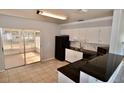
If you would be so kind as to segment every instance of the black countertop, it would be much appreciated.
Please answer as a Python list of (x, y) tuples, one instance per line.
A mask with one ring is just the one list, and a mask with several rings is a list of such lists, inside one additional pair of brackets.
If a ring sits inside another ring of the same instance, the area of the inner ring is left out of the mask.
[(59, 70), (57, 71), (59, 71), (74, 81), (78, 83), (81, 81), (79, 81), (80, 79), (80, 71), (82, 71), (100, 80), (104, 82), (107, 82), (114, 72), (118, 66), (121, 62), (123, 58), (123, 56), (119, 55), (117, 55), (109, 53), (110, 54), (106, 54), (102, 56), (99, 56), (90, 60), (83, 59), (81, 60), (70, 64), (62, 67), (57, 69)]

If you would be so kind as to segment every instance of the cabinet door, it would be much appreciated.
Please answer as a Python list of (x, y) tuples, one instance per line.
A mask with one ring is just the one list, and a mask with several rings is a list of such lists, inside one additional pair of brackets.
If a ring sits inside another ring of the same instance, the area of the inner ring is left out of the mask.
[(89, 75), (88, 79), (89, 77), (88, 82), (89, 83), (104, 83), (100, 80), (96, 79), (96, 78)]
[(86, 39), (87, 43), (98, 43), (98, 39), (99, 29), (97, 28), (89, 28), (88, 30), (87, 28), (86, 35)]
[(111, 27), (105, 27), (100, 29), (99, 40), (99, 44), (105, 44), (109, 45), (111, 36)]
[(79, 29), (74, 29), (69, 32), (71, 32), (71, 36), (70, 37), (71, 41), (79, 41)]
[(80, 72), (80, 83), (103, 83), (103, 82), (97, 79), (96, 78), (89, 75), (81, 71)]
[(87, 29), (79, 29), (79, 31), (78, 29), (79, 33), (78, 37), (79, 35), (79, 39), (81, 42), (85, 42), (86, 40), (86, 34), (85, 34), (87, 31)]
[(89, 76), (85, 73), (81, 71), (80, 72), (80, 83), (88, 83), (88, 78)]
[(58, 70), (58, 83), (76, 83), (70, 79), (66, 76), (60, 72)]
[(83, 53), (81, 52), (75, 51), (70, 49), (66, 49), (66, 55), (65, 60), (72, 63), (82, 59), (83, 57)]
[(97, 79), (81, 71), (80, 74), (80, 83), (97, 83)]

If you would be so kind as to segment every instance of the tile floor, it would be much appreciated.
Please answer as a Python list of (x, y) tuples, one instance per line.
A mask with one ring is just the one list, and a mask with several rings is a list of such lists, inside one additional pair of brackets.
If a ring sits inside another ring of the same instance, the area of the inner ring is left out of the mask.
[[(0, 72), (0, 83), (57, 83), (57, 68), (59, 68), (60, 67), (68, 64), (67, 62), (63, 62), (53, 59), (55, 60), (46, 61), (48, 62), (40, 63), (40, 62), (24, 66), (15, 68), (9, 69), (3, 72)], [(123, 66), (120, 71), (115, 81), (115, 83), (124, 83), (124, 66)]]
[(55, 60), (46, 61), (48, 62), (40, 63), (40, 62), (24, 66), (15, 68), (9, 69), (3, 72), (0, 72), (0, 82), (3, 83), (56, 83), (57, 81), (57, 68), (58, 68), (67, 64), (68, 64), (67, 62), (63, 62), (53, 59)]

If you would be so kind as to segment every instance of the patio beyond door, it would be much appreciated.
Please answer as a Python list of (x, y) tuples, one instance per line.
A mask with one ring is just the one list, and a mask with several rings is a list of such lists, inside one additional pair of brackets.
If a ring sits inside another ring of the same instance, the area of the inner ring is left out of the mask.
[(40, 61), (40, 32), (36, 32), (26, 31), (28, 32), (24, 32), (24, 41), (25, 39), (24, 44), (25, 45), (24, 47), (25, 49), (24, 48), (25, 52), (24, 50), (25, 54), (25, 60), (26, 64), (28, 64)]
[(6, 69), (20, 66), (27, 64), (33, 63), (35, 62), (39, 62), (40, 60), (40, 32), (38, 31), (33, 30), (29, 30), (13, 29), (3, 29), (2, 33), (3, 49), (4, 54), (5, 66)]

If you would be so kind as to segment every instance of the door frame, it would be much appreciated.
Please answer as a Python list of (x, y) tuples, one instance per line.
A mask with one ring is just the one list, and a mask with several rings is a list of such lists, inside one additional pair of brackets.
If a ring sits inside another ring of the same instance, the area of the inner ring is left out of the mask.
[[(26, 63), (26, 53), (25, 50), (26, 52), (25, 41), (24, 33), (22, 33), (23, 37), (24, 53), (24, 65), (16, 66), (17, 67), (6, 68), (5, 65), (5, 58), (3, 45), (3, 41), (2, 38), (3, 40), (2, 36), (4, 29), (9, 29), (7, 28), (0, 28), (0, 49), (3, 51), (1, 52), (0, 53), (2, 60), (0, 60), (0, 64), (2, 61), (3, 68), (2, 66), (2, 70), (14, 68), (23, 66), (33, 64), (33, 63), (27, 64)], [(42, 58), (41, 55), (41, 34), (40, 36), (40, 54), (39, 52), (40, 55), (40, 61), (37, 61), (39, 62), (43, 61), (41, 59)], [(29, 29), (17, 29), (23, 32)], [(39, 30), (32, 30), (34, 31), (38, 31), (40, 33), (42, 32)], [(1, 72), (1, 68), (0, 66), (0, 70)], [(14, 28), (9, 28), (12, 29)], [(35, 61), (34, 64), (35, 63), (36, 63)]]
[[(24, 45), (24, 58), (25, 64), (23, 65), (29, 65), (34, 63), (41, 62), (41, 57), (42, 59), (41, 54), (41, 34), (40, 37), (40, 54), (39, 52), (40, 56), (40, 60), (39, 61), (28, 64), (26, 62), (26, 46), (25, 41), (26, 43), (24, 33), (23, 34), (23, 39), (24, 43), (23, 41)], [(33, 30), (35, 29), (31, 30), (27, 29), (23, 29), (22, 33), (23, 32), (30, 32), (30, 31), (34, 32), (38, 32), (41, 33), (41, 31), (39, 30)]]
[(3, 45), (2, 34), (3, 30), (4, 29), (0, 28), (0, 72), (1, 72), (5, 70), (5, 61), (4, 58), (5, 60), (4, 56), (4, 52)]

